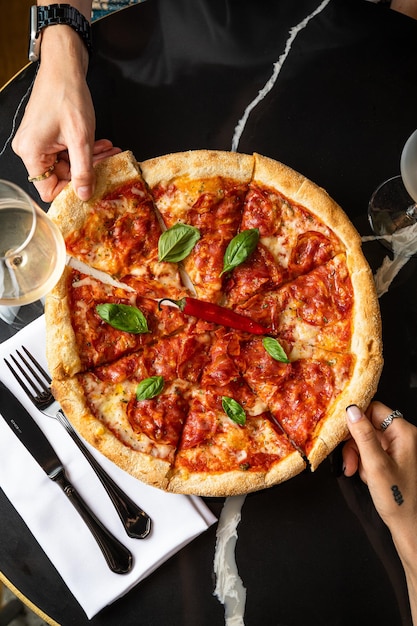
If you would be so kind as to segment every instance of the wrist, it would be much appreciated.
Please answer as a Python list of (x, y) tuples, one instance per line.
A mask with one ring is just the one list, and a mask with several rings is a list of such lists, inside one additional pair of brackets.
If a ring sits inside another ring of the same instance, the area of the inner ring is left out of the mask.
[[(64, 3), (56, 3), (56, 4), (32, 6), (30, 11), (31, 21), (29, 56), (30, 61), (39, 61), (41, 53), (41, 46), (44, 39), (45, 31), (54, 27), (56, 28), (66, 26), (73, 30), (85, 47), (90, 55), (92, 50), (90, 20), (75, 6)], [(85, 13), (84, 5), (83, 9)]]
[(399, 529), (395, 532), (391, 532), (393, 541), (401, 561), (405, 569), (417, 576), (417, 546), (416, 525), (413, 523), (411, 529), (403, 528)]
[(43, 33), (41, 66), (55, 66), (59, 67), (59, 71), (63, 72), (63, 62), (65, 65), (65, 72), (73, 70), (77, 70), (86, 75), (88, 67), (89, 57), (88, 51), (79, 36), (71, 27), (64, 25), (55, 25), (46, 27)]

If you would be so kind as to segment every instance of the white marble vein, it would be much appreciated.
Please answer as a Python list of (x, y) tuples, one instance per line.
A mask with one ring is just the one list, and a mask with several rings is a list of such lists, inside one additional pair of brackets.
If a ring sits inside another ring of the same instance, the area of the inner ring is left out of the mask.
[(239, 575), (235, 557), (235, 548), (238, 536), (237, 527), (241, 519), (241, 510), (245, 501), (245, 496), (235, 496), (226, 498), (217, 527), (217, 538), (214, 562), (214, 572), (216, 576), (216, 585), (214, 593), (225, 608), (225, 626), (244, 626), (244, 616), (246, 600), (246, 590)]
[(284, 51), (273, 65), (273, 70), (271, 76), (262, 89), (258, 93), (256, 97), (246, 108), (243, 115), (235, 127), (232, 143), (232, 151), (237, 151), (240, 139), (246, 125), (248, 119), (251, 113), (256, 107), (267, 95), (275, 85), (283, 65), (291, 51), (292, 45), (297, 36), (308, 24), (314, 17), (321, 13), (331, 0), (323, 0), (316, 10), (311, 13), (295, 26), (290, 29), (289, 34)]

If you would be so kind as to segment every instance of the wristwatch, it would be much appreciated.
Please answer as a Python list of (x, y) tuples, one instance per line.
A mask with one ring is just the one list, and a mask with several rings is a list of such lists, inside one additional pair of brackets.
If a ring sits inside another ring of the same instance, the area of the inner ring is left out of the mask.
[(30, 33), (29, 60), (35, 62), (39, 60), (41, 43), (42, 29), (48, 26), (61, 24), (69, 26), (75, 30), (81, 38), (86, 46), (90, 55), (92, 50), (91, 35), (91, 28), (87, 19), (75, 8), (68, 4), (52, 4), (47, 6), (32, 6), (30, 16)]

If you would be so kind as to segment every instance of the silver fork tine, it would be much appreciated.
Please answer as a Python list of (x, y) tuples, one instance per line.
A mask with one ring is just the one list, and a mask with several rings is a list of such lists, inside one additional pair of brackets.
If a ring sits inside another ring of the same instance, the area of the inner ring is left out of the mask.
[[(49, 386), (44, 383), (34, 369), (21, 353), (16, 349), (16, 353), (25, 365), (27, 369), (27, 372), (19, 361), (11, 354), (10, 358), (23, 377), (23, 379), (6, 359), (4, 359), (8, 367), (30, 399), (40, 409), (45, 408), (54, 400)], [(40, 388), (38, 388), (34, 380), (28, 374), (29, 371), (39, 384)], [(32, 355), (30, 355), (33, 362), (37, 367), (37, 362)], [(38, 367), (42, 370), (41, 366)]]
[[(36, 368), (35, 370), (27, 359), (16, 349), (16, 353), (25, 365), (27, 369), (32, 375), (38, 383), (40, 387), (43, 392), (49, 392), (49, 386), (51, 382), (47, 374), (40, 365), (28, 351), (23, 346), (22, 348), (35, 366)], [(18, 363), (16, 359), (11, 355), (11, 357), (19, 368), (22, 374), (26, 374), (24, 370)], [(33, 383), (33, 381), (30, 381), (35, 391), (37, 392), (39, 391)], [(41, 379), (40, 374), (42, 374), (44, 378), (47, 382)]]
[[(45, 390), (49, 390), (49, 386), (51, 383), (51, 379), (49, 375), (36, 360), (30, 352), (23, 346), (22, 347), (23, 350), (30, 359), (37, 369), (42, 375), (47, 382), (47, 388), (43, 383), (43, 387)], [(39, 380), (34, 371), (27, 362), (24, 358), (25, 357), (21, 356), (22, 359), (26, 364), (28, 368), (36, 377), (38, 381), (40, 381)]]
[[(35, 399), (33, 393), (28, 387), (20, 376), (17, 372), (12, 366), (6, 358), (4, 358), (4, 361), (11, 372), (17, 381), (28, 396), (33, 402)], [(25, 374), (20, 365), (12, 355), (9, 356), (13, 361), (18, 369), (24, 374)]]

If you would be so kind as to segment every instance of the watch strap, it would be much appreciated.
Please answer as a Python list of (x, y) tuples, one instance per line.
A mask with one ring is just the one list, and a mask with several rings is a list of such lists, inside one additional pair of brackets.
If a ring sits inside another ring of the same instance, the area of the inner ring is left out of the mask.
[(39, 60), (41, 32), (44, 27), (55, 25), (67, 25), (74, 29), (81, 38), (90, 54), (92, 52), (91, 27), (89, 22), (80, 11), (68, 4), (53, 4), (45, 6), (31, 6), (31, 38), (29, 56), (29, 60), (34, 61)]

